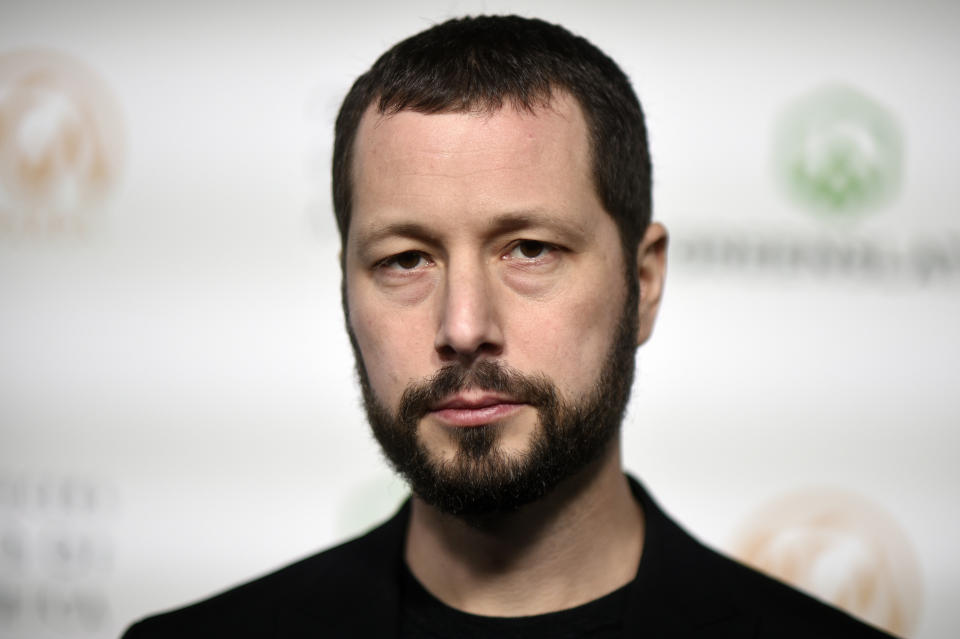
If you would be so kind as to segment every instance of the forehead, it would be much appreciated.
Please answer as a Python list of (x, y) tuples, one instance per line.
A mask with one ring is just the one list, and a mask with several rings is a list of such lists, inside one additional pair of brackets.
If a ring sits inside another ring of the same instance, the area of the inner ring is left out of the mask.
[(445, 207), (449, 210), (466, 208), (541, 207), (551, 203), (544, 200), (574, 196), (595, 198), (591, 173), (588, 131), (579, 103), (567, 94), (557, 94), (548, 105), (529, 110), (516, 108), (509, 103), (494, 112), (466, 112), (425, 114), (407, 110), (388, 115), (379, 114), (372, 105), (361, 119), (355, 142), (353, 173), (354, 219), (351, 226), (372, 209), (382, 213), (393, 207)]

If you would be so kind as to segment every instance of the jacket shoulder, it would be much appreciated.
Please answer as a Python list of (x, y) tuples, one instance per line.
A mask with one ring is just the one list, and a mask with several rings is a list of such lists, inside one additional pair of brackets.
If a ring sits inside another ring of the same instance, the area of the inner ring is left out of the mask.
[(890, 639), (890, 636), (834, 607), (703, 545), (669, 517), (637, 481), (630, 478), (634, 494), (643, 507), (647, 523), (645, 546), (633, 594), (635, 605), (629, 625), (639, 633), (646, 627), (670, 628), (674, 636), (743, 637), (754, 639)]
[(406, 506), (389, 521), (362, 536), (298, 561), (266, 575), (234, 587), (206, 599), (181, 608), (151, 616), (129, 626), (122, 639), (150, 639), (164, 637), (208, 637), (212, 636), (255, 637), (275, 636), (287, 611), (325, 601), (335, 601), (346, 583), (360, 579), (374, 582), (390, 574), (400, 548), (408, 510)]
[(701, 564), (708, 588), (716, 593), (722, 592), (731, 609), (753, 620), (757, 639), (808, 639), (813, 636), (822, 639), (892, 639), (892, 636), (866, 623), (831, 605), (701, 545)]

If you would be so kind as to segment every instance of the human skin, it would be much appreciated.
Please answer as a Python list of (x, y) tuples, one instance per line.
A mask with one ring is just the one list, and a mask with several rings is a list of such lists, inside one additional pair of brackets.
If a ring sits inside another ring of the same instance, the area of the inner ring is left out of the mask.
[[(600, 202), (593, 185), (587, 128), (578, 103), (566, 94), (557, 93), (549, 105), (529, 111), (506, 106), (494, 112), (422, 114), (406, 110), (385, 117), (370, 108), (361, 121), (354, 148), (352, 220), (344, 250), (348, 317), (374, 394), (387, 409), (395, 412), (404, 389), (451, 363), (494, 359), (528, 375), (547, 376), (567, 403), (576, 403), (589, 393), (605, 363), (626, 298), (624, 258), (617, 227)], [(642, 547), (642, 517), (620, 472), (619, 442), (613, 442), (598, 460), (545, 498), (481, 532), (415, 499), (406, 555), (412, 571), (429, 589), (452, 605), (481, 614), (534, 614), (582, 603), (630, 581)], [(536, 410), (507, 396), (467, 389), (420, 420), (416, 434), (434, 459), (453, 462), (457, 448), (456, 429), (477, 427), (490, 414), (500, 428), (499, 448), (508, 456), (523, 455), (539, 423)], [(639, 248), (636, 266), (640, 284), (638, 345), (649, 336), (661, 292), (666, 237), (660, 224), (652, 224)], [(515, 590), (534, 580), (540, 588), (519, 599)], [(544, 588), (543, 576), (553, 576), (553, 587)]]

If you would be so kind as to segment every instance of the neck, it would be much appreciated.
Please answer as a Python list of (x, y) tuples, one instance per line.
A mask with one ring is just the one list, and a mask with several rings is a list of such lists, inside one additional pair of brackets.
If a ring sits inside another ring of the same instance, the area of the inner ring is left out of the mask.
[(640, 559), (643, 540), (643, 515), (621, 470), (619, 442), (613, 442), (603, 457), (559, 485), (547, 496), (512, 513), (469, 523), (441, 512), (415, 497), (404, 555), (410, 570), (426, 589), (443, 602), (465, 612), (489, 616), (525, 616), (565, 609), (587, 603), (632, 581)]

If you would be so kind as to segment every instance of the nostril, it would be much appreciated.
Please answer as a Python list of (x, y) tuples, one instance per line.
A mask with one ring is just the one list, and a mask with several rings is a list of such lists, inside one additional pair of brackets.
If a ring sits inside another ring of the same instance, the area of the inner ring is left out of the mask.
[(498, 356), (502, 354), (502, 346), (491, 342), (483, 342), (475, 348), (471, 349), (459, 349), (452, 345), (448, 344), (443, 344), (437, 345), (436, 350), (442, 360), (447, 361), (461, 360), (466, 363), (482, 357)]
[(476, 350), (477, 355), (499, 356), (502, 352), (502, 346), (491, 342), (484, 342)]
[(447, 344), (439, 345), (436, 349), (441, 358), (445, 360), (449, 360), (456, 359), (458, 355), (457, 351), (451, 346)]

